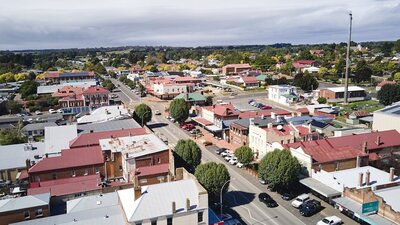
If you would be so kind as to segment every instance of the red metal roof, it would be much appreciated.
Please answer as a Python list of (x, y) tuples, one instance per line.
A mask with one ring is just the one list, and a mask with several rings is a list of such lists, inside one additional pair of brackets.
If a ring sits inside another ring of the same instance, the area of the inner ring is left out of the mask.
[(248, 64), (229, 64), (223, 67), (228, 67), (243, 68), (250, 68), (252, 67)]
[(260, 111), (246, 112), (240, 113), (239, 116), (240, 119), (247, 118), (252, 118), (261, 117), (262, 115), (265, 117), (270, 117), (272, 112), (273, 112), (277, 115), (282, 115), (280, 116), (287, 115), (291, 115), (291, 112), (281, 109), (283, 110), (264, 110)]
[(242, 77), (244, 83), (258, 83), (257, 78), (256, 77), (248, 76), (246, 77)]
[(40, 161), (31, 167), (28, 171), (29, 174), (32, 173), (47, 171), (51, 171), (56, 170), (68, 168), (73, 168), (92, 165), (102, 164), (104, 163), (104, 159), (101, 148), (97, 146), (90, 147), (78, 148), (62, 150), (61, 156), (45, 158)]
[(309, 113), (309, 110), (306, 108), (299, 108), (295, 110), (297, 111), (295, 112), (305, 113)]
[(239, 115), (239, 113), (234, 110), (234, 108), (233, 104), (228, 104), (226, 105), (217, 105), (202, 107), (202, 110), (207, 110), (213, 112), (214, 112), (215, 115), (222, 116), (232, 116)]
[(398, 84), (394, 81), (391, 81), (385, 80), (381, 82), (376, 86), (381, 87), (387, 84)]
[(214, 123), (206, 119), (202, 118), (198, 117), (200, 118), (193, 118), (196, 122), (200, 123), (204, 126), (212, 125)]
[(95, 87), (90, 87), (86, 89), (81, 93), (84, 94), (107, 94), (111, 92), (107, 89), (103, 87), (97, 86)]
[(95, 175), (81, 176), (62, 179), (51, 180), (38, 183), (32, 183), (30, 188), (28, 190), (28, 195), (32, 195), (51, 192), (50, 193), (51, 196), (61, 196), (91, 191), (100, 190), (103, 188), (98, 185), (101, 181), (101, 176), (97, 174)]
[(278, 130), (277, 127), (267, 128), (263, 128), (268, 132), (275, 132), (277, 135), (282, 136), (287, 136), (291, 135), (290, 131), (294, 131), (294, 130), (291, 126), (287, 125), (282, 126), (282, 129)]
[(168, 173), (169, 171), (169, 164), (161, 164), (159, 165), (155, 165), (151, 166), (141, 167), (136, 170), (136, 174), (139, 178), (142, 177), (151, 175), (164, 174)]
[(99, 145), (99, 140), (101, 139), (105, 139), (113, 137), (123, 137), (131, 135), (132, 136), (142, 135), (147, 134), (147, 131), (143, 128), (133, 128), (131, 129), (119, 130), (109, 131), (90, 133), (83, 134), (70, 141), (70, 148), (74, 148), (88, 146)]

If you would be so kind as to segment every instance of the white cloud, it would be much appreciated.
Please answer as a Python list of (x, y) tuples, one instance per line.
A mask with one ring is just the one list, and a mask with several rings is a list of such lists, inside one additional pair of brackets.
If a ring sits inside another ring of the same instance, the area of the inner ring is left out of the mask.
[(385, 40), (392, 40), (400, 38), (400, 0), (387, 0), (383, 1), (375, 0), (338, 0), (334, 1), (326, 0), (313, 1), (309, 0), (282, 0), (278, 1), (262, 0), (221, 0), (217, 1), (213, 0), (154, 0), (148, 1), (126, 0), (72, 0), (66, 1), (56, 0), (20, 0), (16, 1), (6, 0), (0, 0), (0, 49), (21, 49), (110, 46), (131, 45), (162, 45), (185, 46), (241, 44), (270, 44), (278, 42), (307, 43), (339, 42), (346, 41), (348, 29), (348, 20), (347, 11), (352, 10), (354, 17), (354, 41)]

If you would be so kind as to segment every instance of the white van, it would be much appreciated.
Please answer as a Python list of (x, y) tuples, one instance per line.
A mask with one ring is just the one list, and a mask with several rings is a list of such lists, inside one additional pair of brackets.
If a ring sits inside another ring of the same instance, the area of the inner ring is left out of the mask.
[(291, 203), (293, 207), (298, 208), (304, 203), (308, 201), (310, 199), (308, 194), (303, 194), (301, 195), (300, 195)]
[(319, 225), (338, 225), (342, 224), (342, 220), (339, 217), (335, 216), (329, 216), (331, 217), (327, 217), (322, 220), (321, 220), (316, 224)]

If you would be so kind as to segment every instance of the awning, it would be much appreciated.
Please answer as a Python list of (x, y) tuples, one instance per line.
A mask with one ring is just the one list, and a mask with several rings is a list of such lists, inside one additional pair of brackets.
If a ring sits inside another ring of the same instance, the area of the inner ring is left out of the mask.
[(221, 128), (214, 125), (212, 125), (204, 127), (208, 130), (212, 132), (219, 132), (223, 130)]
[(313, 178), (307, 178), (300, 180), (300, 184), (301, 183), (306, 186), (324, 196), (328, 198), (338, 196), (340, 196), (342, 193), (332, 188)]
[(356, 217), (361, 219), (362, 220), (367, 222), (372, 225), (391, 225), (395, 224), (391, 221), (381, 216), (376, 214), (368, 215), (363, 215), (362, 212), (362, 204), (355, 201), (347, 197), (339, 197), (341, 198), (336, 198), (332, 200), (340, 207), (338, 208), (342, 211), (345, 210), (353, 212)]
[(204, 126), (208, 126), (213, 124), (212, 122), (208, 120), (201, 117), (195, 117), (197, 118), (193, 118), (191, 119), (198, 123)]

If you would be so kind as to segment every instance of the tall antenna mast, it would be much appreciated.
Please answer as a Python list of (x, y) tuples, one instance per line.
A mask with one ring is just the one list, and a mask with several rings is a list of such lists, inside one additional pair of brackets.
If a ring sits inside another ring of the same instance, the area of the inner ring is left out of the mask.
[(349, 15), (350, 20), (349, 33), (349, 37), (347, 45), (346, 63), (345, 76), (345, 82), (344, 99), (344, 103), (347, 104), (348, 102), (348, 79), (349, 73), (350, 61), (349, 57), (350, 51), (351, 35), (352, 29), (352, 13), (350, 10)]

